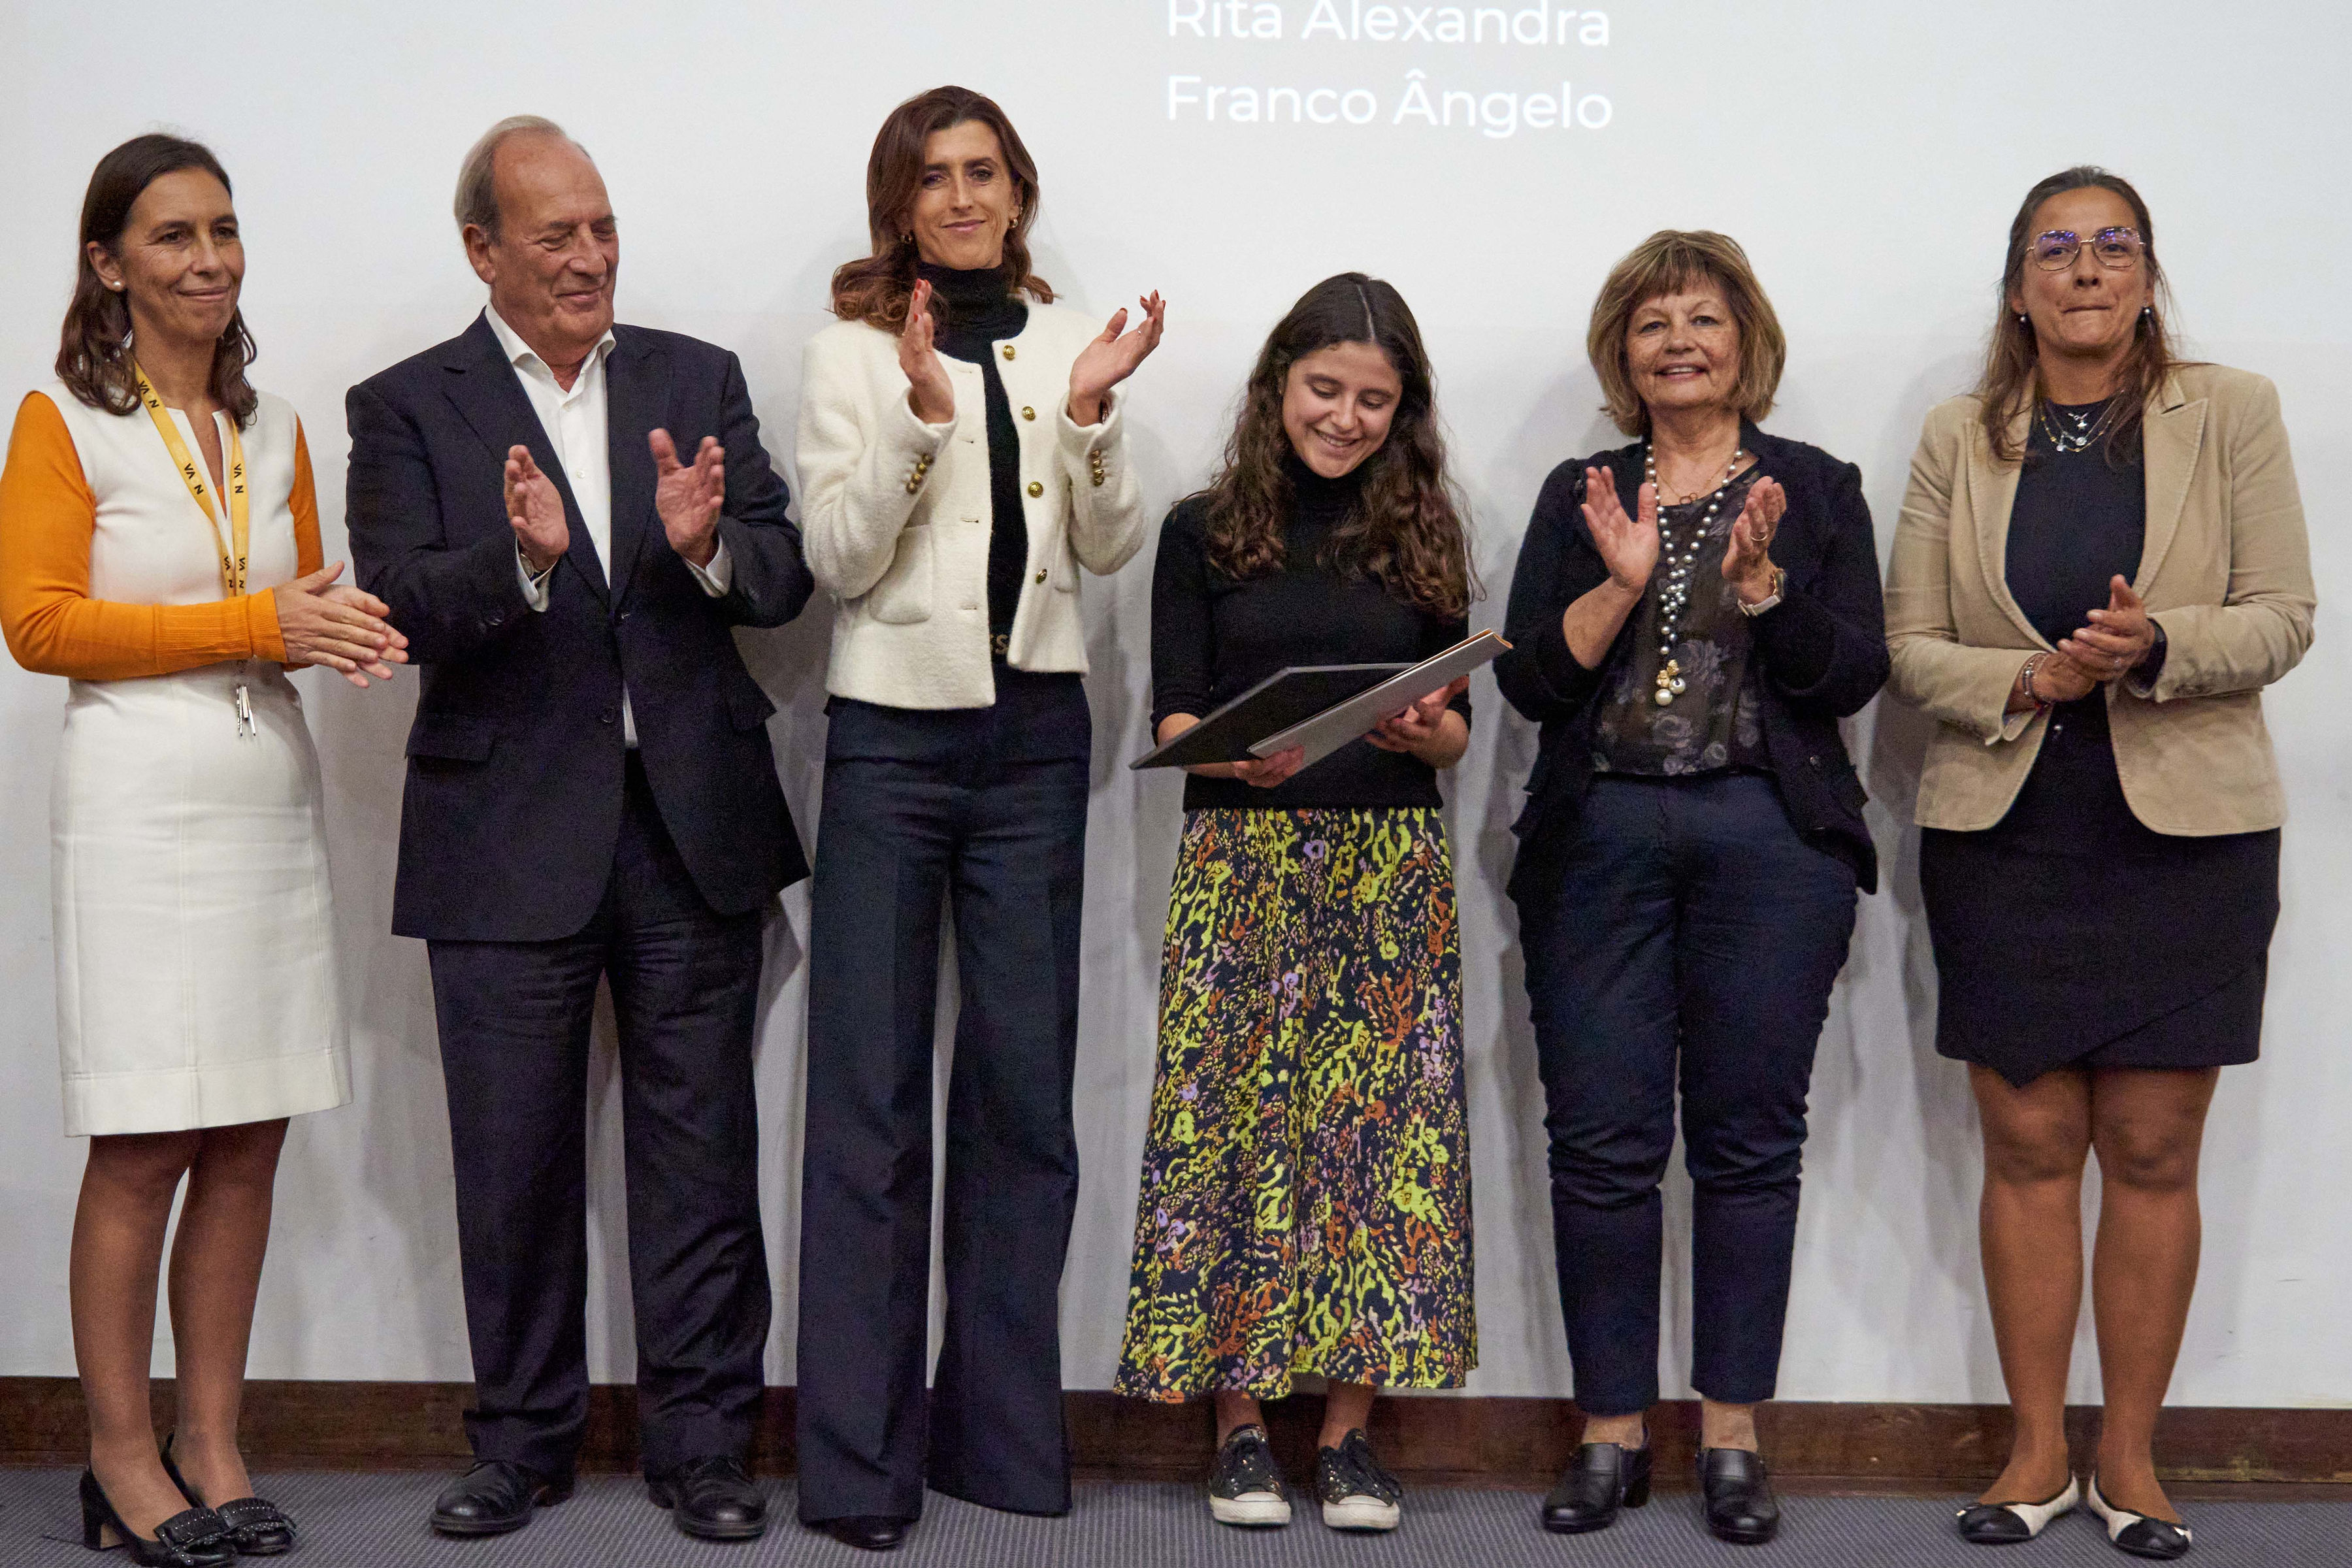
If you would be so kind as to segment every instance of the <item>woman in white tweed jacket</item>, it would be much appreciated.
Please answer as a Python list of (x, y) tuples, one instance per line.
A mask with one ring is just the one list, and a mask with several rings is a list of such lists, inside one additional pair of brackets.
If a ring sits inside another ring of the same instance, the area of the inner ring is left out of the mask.
[[(1146, 522), (1113, 392), (1159, 342), (1162, 306), (1150, 296), (1132, 332), (1122, 311), (1105, 328), (1052, 303), (1052, 289), (1031, 273), (1024, 236), (1037, 209), (1035, 168), (1002, 110), (975, 92), (944, 87), (901, 104), (877, 136), (866, 176), (873, 254), (835, 272), (833, 325), (808, 347), (798, 448), (806, 555), (817, 581), (839, 597), (828, 680), (830, 728), (813, 892), (798, 1362), (801, 1518), (860, 1548), (898, 1545), (929, 1487), (992, 1507), (1050, 1515), (1070, 1506), (1061, 1407), (1058, 1289), (1077, 1187), (1072, 1103), (1090, 741), (1077, 569), (1113, 573), (1139, 551)], [(941, 906), (953, 903), (961, 997), (949, 1110), (944, 1232), (947, 1334), (927, 1399), (923, 1362), (930, 1265), (933, 1038)]]

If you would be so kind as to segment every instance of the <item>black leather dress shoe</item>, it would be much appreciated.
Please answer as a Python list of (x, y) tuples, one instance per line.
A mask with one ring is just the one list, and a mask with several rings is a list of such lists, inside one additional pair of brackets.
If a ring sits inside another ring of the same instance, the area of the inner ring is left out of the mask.
[(509, 1532), (529, 1523), (536, 1508), (562, 1502), (572, 1495), (574, 1482), (570, 1473), (552, 1478), (509, 1460), (483, 1460), (475, 1465), (443, 1489), (435, 1501), (430, 1521), (433, 1530), (452, 1536), (483, 1536)]
[(649, 1495), (656, 1505), (671, 1510), (678, 1529), (690, 1535), (715, 1541), (740, 1541), (759, 1538), (767, 1528), (766, 1502), (760, 1488), (737, 1459), (730, 1456), (713, 1456), (693, 1460), (660, 1477), (648, 1478)]
[(885, 1551), (897, 1548), (904, 1540), (910, 1521), (894, 1516), (848, 1516), (812, 1523), (812, 1528), (820, 1529), (842, 1544), (865, 1551)]
[(1709, 1448), (1699, 1451), (1699, 1477), (1706, 1521), (1714, 1535), (1728, 1543), (1760, 1544), (1773, 1540), (1780, 1521), (1780, 1507), (1769, 1485), (1766, 1466), (1758, 1454), (1740, 1449)]
[(1649, 1500), (1652, 1479), (1652, 1453), (1647, 1447), (1631, 1450), (1612, 1442), (1583, 1444), (1570, 1466), (1562, 1473), (1541, 1504), (1540, 1520), (1544, 1529), (1554, 1533), (1581, 1533), (1600, 1530), (1615, 1522), (1621, 1508), (1642, 1508)]

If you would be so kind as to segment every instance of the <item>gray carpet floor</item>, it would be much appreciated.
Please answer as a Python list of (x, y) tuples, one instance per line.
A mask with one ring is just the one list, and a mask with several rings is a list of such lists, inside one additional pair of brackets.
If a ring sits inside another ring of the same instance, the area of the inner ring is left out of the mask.
[[(1663, 1494), (1609, 1531), (1585, 1537), (1548, 1537), (1534, 1526), (1535, 1495), (1502, 1490), (1410, 1489), (1403, 1526), (1391, 1536), (1343, 1536), (1325, 1530), (1306, 1509), (1286, 1531), (1245, 1533), (1213, 1524), (1195, 1488), (1164, 1485), (1086, 1484), (1069, 1518), (1044, 1520), (1004, 1515), (935, 1495), (903, 1550), (886, 1556), (853, 1552), (793, 1523), (791, 1482), (771, 1483), (777, 1525), (758, 1543), (721, 1546), (684, 1538), (628, 1477), (585, 1478), (576, 1496), (513, 1535), (471, 1542), (443, 1541), (427, 1531), (425, 1514), (444, 1477), (424, 1473), (297, 1473), (266, 1477), (260, 1489), (299, 1521), (304, 1544), (287, 1563), (343, 1568), (714, 1568), (750, 1563), (837, 1568), (1675, 1568), (1801, 1565), (1810, 1568), (2113, 1568), (2134, 1560), (2115, 1552), (2087, 1512), (2057, 1521), (2038, 1542), (1990, 1555), (1952, 1534), (1953, 1499), (1788, 1498), (1782, 1538), (1763, 1549), (1726, 1546), (1705, 1533), (1692, 1494)], [(2339, 1568), (2352, 1562), (2352, 1503), (2206, 1500), (2185, 1510), (2198, 1540), (2189, 1563), (2210, 1568)], [(108, 1562), (81, 1550), (72, 1471), (0, 1469), (0, 1564), (7, 1568), (94, 1568)]]

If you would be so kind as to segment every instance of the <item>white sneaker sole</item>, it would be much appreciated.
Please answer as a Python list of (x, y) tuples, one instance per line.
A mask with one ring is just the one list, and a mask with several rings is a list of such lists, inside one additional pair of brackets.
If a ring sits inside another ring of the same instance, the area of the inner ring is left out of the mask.
[(1401, 1505), (1381, 1501), (1374, 1498), (1358, 1496), (1335, 1502), (1324, 1502), (1321, 1506), (1323, 1521), (1329, 1529), (1354, 1531), (1386, 1531), (1395, 1530), (1401, 1521)]
[(1256, 1492), (1232, 1499), (1212, 1496), (1209, 1500), (1213, 1516), (1218, 1523), (1244, 1528), (1273, 1528), (1286, 1526), (1291, 1521), (1292, 1504), (1276, 1493)]

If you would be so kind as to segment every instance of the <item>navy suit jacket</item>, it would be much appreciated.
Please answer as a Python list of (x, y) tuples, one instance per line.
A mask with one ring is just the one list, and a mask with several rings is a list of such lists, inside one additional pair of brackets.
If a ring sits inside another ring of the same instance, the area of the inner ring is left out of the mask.
[[(606, 365), (612, 503), (609, 582), (542, 426), (485, 316), (463, 333), (350, 390), (347, 525), (360, 584), (386, 602), (421, 673), (421, 698), (410, 734), (393, 931), (437, 940), (548, 941), (578, 933), (598, 909), (611, 873), (623, 808), (625, 745), (620, 710), (625, 682), (644, 769), (661, 816), (702, 897), (721, 915), (754, 910), (808, 870), (777, 776), (765, 723), (774, 708), (743, 664), (730, 628), (789, 622), (814, 590), (783, 484), (763, 449), (744, 377), (731, 353), (682, 335), (618, 325)], [(686, 456), (712, 436), (726, 448), (726, 500), (717, 526), (732, 562), (730, 591), (711, 598), (669, 544), (655, 508), (656, 474), (646, 436), (665, 427)], [(524, 445), (563, 496), (572, 537), (541, 613), (527, 605), (501, 488), (505, 454)]]

